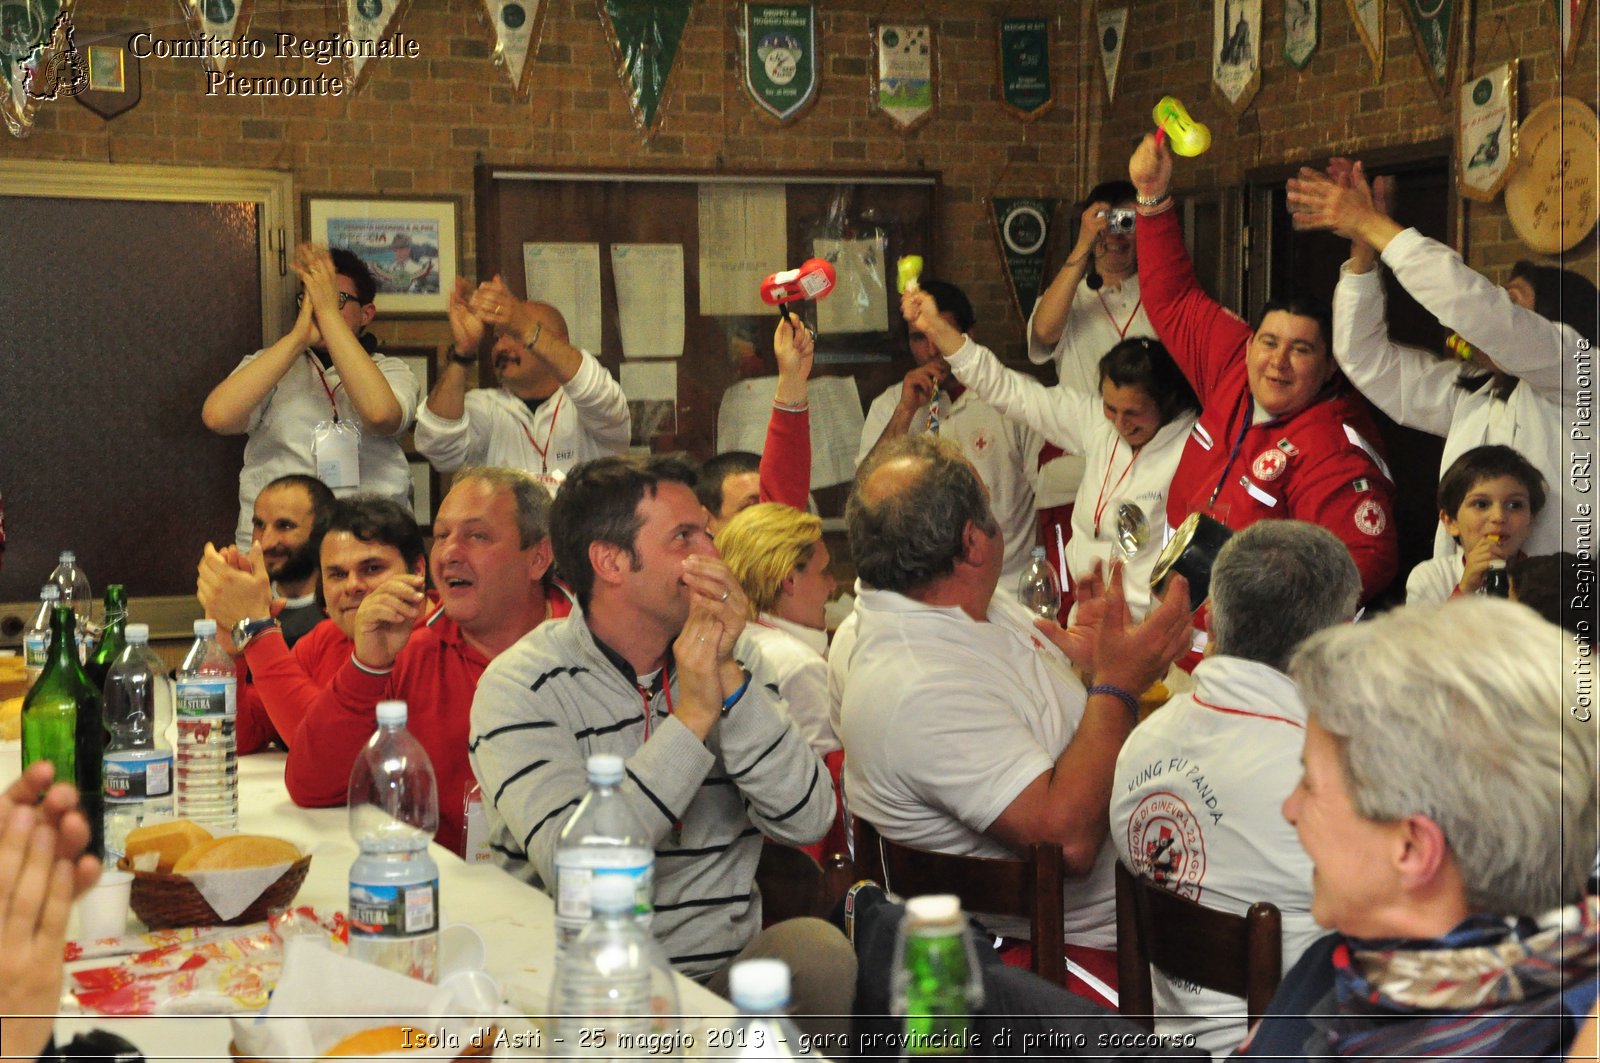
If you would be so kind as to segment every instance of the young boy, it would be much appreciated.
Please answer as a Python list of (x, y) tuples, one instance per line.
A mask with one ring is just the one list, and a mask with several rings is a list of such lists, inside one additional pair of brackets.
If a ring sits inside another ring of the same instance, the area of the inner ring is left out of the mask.
[(1452, 464), (1441, 479), (1437, 495), (1441, 523), (1459, 547), (1450, 555), (1436, 557), (1413, 568), (1407, 582), (1407, 604), (1436, 603), (1459, 594), (1476, 593), (1482, 588), (1485, 574), (1494, 561), (1508, 562), (1520, 556), (1534, 518), (1547, 500), (1544, 477), (1515, 449), (1501, 445), (1487, 445), (1466, 451)]

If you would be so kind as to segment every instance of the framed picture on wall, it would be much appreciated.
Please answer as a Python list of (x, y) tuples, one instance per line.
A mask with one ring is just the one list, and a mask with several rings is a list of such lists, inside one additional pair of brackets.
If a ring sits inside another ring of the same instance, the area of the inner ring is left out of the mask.
[(444, 316), (448, 293), (455, 284), (459, 263), (460, 199), (456, 197), (344, 197), (308, 193), (303, 196), (303, 220), (309, 241), (351, 251), (367, 264), (377, 283), (376, 307), (380, 315), (395, 317)]

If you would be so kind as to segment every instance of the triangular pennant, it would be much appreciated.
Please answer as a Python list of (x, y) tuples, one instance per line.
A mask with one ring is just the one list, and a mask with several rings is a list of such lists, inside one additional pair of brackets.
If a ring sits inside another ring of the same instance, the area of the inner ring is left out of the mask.
[(345, 11), (344, 24), (344, 36), (356, 46), (349, 48), (343, 62), (344, 78), (347, 95), (359, 90), (369, 72), (372, 58), (389, 58), (389, 51), (380, 47), (366, 47), (367, 41), (376, 46), (395, 28), (406, 7), (409, 0), (342, 0)]
[(1454, 70), (1457, 48), (1457, 32), (1461, 7), (1459, 0), (1400, 0), (1428, 81), (1441, 102), (1450, 102), (1455, 86)]
[(872, 91), (878, 109), (904, 130), (911, 130), (933, 116), (936, 100), (936, 52), (932, 26), (927, 23), (914, 24), (874, 24), (873, 31), (875, 58)]
[(1114, 101), (1123, 50), (1129, 11), (1126, 7), (1100, 10), (1097, 17), (1097, 35), (1101, 59), (1106, 82), (1108, 103)]
[(78, 94), (87, 86), (87, 71), (75, 42), (70, 10), (71, 0), (29, 0), (28, 4), (14, 3), (0, 4), (0, 112), (10, 133), (21, 139), (31, 132), (38, 103)]
[(1564, 64), (1570, 64), (1582, 40), (1581, 31), (1590, 0), (1553, 0), (1556, 7), (1556, 21), (1559, 32), (1560, 46)]
[(746, 3), (743, 8), (743, 60), (745, 89), (763, 111), (781, 122), (792, 121), (808, 109), (816, 100), (820, 65), (818, 61), (815, 10), (813, 4), (789, 5)]
[(1353, 23), (1372, 64), (1375, 83), (1381, 81), (1385, 55), (1384, 46), (1385, 0), (1346, 0)]
[(202, 47), (202, 60), (207, 69), (224, 74), (239, 53), (239, 45), (247, 35), (251, 17), (252, 0), (179, 0), (179, 5), (184, 11), (191, 34)]
[(676, 56), (692, 10), (691, 0), (598, 0), (603, 23), (636, 125), (647, 138), (654, 133)]
[(1297, 70), (1305, 69), (1320, 44), (1320, 0), (1286, 0), (1283, 56), (1286, 62)]
[(484, 0), (484, 4), (495, 33), (494, 61), (506, 69), (517, 95), (526, 96), (528, 74), (532, 70), (527, 60), (531, 54), (536, 54), (546, 7), (542, 0)]
[(1052, 221), (1058, 200), (1050, 198), (991, 197), (991, 215), (1010, 287), (1021, 319), (1026, 321), (1045, 284), (1045, 274)]
[(1212, 81), (1215, 92), (1235, 114), (1241, 114), (1247, 109), (1260, 87), (1261, 0), (1212, 0), (1213, 13)]
[(1468, 79), (1459, 89), (1457, 117), (1457, 190), (1463, 197), (1483, 202), (1492, 202), (1504, 186), (1511, 173), (1518, 121), (1517, 93), (1519, 60), (1511, 59), (1480, 77)]

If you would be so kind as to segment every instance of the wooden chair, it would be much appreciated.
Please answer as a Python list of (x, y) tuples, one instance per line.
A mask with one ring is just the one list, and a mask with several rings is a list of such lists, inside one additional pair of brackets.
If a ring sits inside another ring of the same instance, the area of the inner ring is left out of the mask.
[(1065, 985), (1066, 973), (1062, 944), (1064, 931), (1062, 854), (1059, 845), (1034, 843), (1026, 859), (1012, 860), (950, 855), (916, 848), (884, 839), (870, 823), (852, 815), (856, 868), (861, 877), (872, 879), (902, 897), (936, 893), (957, 895), (964, 909), (1030, 919), (1034, 973), (1058, 985)]
[(849, 858), (840, 852), (829, 856), (826, 868), (801, 849), (766, 839), (763, 845), (755, 877), (762, 896), (764, 927), (791, 918), (808, 916), (826, 919), (855, 879)]
[(1251, 1025), (1264, 1013), (1282, 978), (1281, 919), (1277, 906), (1262, 901), (1251, 905), (1244, 916), (1222, 912), (1181, 897), (1148, 879), (1139, 878), (1118, 861), (1116, 868), (1116, 900), (1120, 1009), (1123, 1016), (1152, 1029), (1154, 1024), (1150, 967), (1152, 963), (1167, 974), (1219, 992), (1244, 998)]

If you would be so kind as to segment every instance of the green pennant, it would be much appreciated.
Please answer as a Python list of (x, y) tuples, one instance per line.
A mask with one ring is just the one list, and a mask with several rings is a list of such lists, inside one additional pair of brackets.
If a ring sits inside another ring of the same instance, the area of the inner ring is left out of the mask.
[(991, 197), (992, 217), (1011, 289), (1021, 317), (1027, 319), (1045, 283), (1045, 272), (1052, 220), (1058, 200), (1050, 198)]
[(647, 135), (653, 131), (669, 78), (691, 11), (692, 0), (598, 0), (604, 23), (636, 123)]

